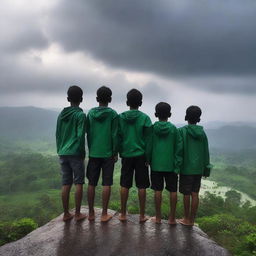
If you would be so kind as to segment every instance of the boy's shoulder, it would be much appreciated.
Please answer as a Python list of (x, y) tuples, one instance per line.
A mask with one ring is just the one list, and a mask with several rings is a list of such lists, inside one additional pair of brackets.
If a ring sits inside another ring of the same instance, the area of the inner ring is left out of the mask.
[(64, 120), (68, 120), (72, 116), (79, 117), (77, 118), (85, 117), (86, 115), (83, 111), (83, 109), (79, 107), (72, 107), (71, 106), (63, 108), (61, 112), (59, 113), (58, 118), (59, 119)]
[(152, 126), (152, 131), (156, 134), (160, 135), (167, 134), (171, 134), (169, 133), (174, 134), (178, 132), (178, 131), (177, 127), (175, 125), (168, 121), (156, 121)]
[(202, 139), (207, 138), (207, 136), (204, 130), (203, 126), (202, 126), (195, 124), (187, 124), (189, 125), (184, 125), (184, 126), (179, 128), (179, 131), (181, 135), (186, 136), (186, 134), (189, 134), (191, 138), (192, 137), (198, 139)]
[(129, 123), (134, 123), (138, 121), (147, 127), (150, 127), (151, 125), (152, 124), (149, 116), (143, 112), (139, 110), (129, 110), (124, 112), (123, 111), (120, 115), (119, 113), (119, 119), (122, 124), (122, 122)]
[(105, 116), (104, 117), (111, 115), (114, 118), (118, 117), (118, 116), (117, 112), (113, 109), (109, 107), (101, 107), (97, 106), (99, 107), (94, 107), (89, 110), (88, 112), (88, 116), (95, 117), (96, 119), (101, 116)]

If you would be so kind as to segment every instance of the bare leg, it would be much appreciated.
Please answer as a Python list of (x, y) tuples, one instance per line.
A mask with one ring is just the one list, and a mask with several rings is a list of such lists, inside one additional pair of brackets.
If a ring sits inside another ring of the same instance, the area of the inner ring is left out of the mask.
[(138, 189), (139, 204), (140, 206), (140, 222), (144, 222), (148, 220), (148, 219), (145, 215), (145, 211), (146, 195), (146, 189)]
[(176, 224), (175, 216), (176, 214), (177, 197), (177, 192), (170, 192), (170, 209), (169, 222), (168, 220), (169, 224), (173, 225)]
[(126, 210), (127, 212), (126, 206), (127, 208), (127, 202), (129, 193), (129, 189), (124, 187), (121, 187), (120, 191), (121, 199), (121, 213), (119, 217), (120, 222), (121, 221), (125, 221), (127, 220), (126, 215)]
[(63, 185), (62, 188), (62, 203), (64, 212), (63, 221), (67, 221), (73, 218), (73, 216), (69, 211), (69, 200), (70, 190), (72, 185)]
[(156, 223), (161, 223), (161, 211), (162, 195), (162, 191), (155, 191), (154, 196), (155, 204), (155, 208), (156, 216), (151, 218), (152, 221)]
[(180, 220), (179, 219), (179, 223), (180, 223), (184, 225), (191, 225), (190, 218), (190, 199), (191, 195), (184, 195), (183, 199), (184, 205), (184, 218)]
[(199, 198), (198, 193), (192, 192), (192, 196), (191, 209), (190, 220), (191, 224), (194, 224), (195, 219), (197, 211), (199, 204)]
[(111, 186), (103, 186), (102, 195), (102, 205), (103, 207), (101, 219), (102, 222), (106, 222), (110, 220), (112, 217), (110, 214), (109, 216), (107, 212), (108, 208), (108, 205), (110, 197), (111, 191)]
[(76, 184), (75, 199), (75, 205), (76, 209), (75, 214), (75, 219), (78, 221), (82, 220), (86, 218), (86, 215), (81, 213), (80, 211), (81, 207), (82, 198), (83, 194), (83, 184)]
[(89, 215), (88, 220), (90, 221), (94, 221), (95, 219), (94, 205), (95, 191), (95, 186), (89, 185), (88, 184), (87, 194), (87, 198), (89, 210)]

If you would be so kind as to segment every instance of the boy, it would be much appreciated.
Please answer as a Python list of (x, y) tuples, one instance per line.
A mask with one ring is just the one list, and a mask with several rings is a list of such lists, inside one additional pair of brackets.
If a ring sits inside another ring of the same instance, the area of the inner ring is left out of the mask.
[(74, 182), (76, 188), (75, 195), (75, 219), (78, 221), (85, 219), (86, 215), (80, 212), (83, 190), (85, 166), (84, 168), (85, 148), (85, 124), (86, 116), (83, 111), (79, 106), (83, 99), (83, 92), (81, 88), (77, 86), (71, 86), (67, 92), (67, 99), (70, 103), (70, 106), (63, 109), (61, 113), (59, 114), (57, 122), (56, 135), (57, 152), (59, 156), (62, 174), (62, 201), (64, 212), (63, 221), (67, 221), (73, 218), (73, 216), (69, 211), (69, 197), (72, 184)]
[(134, 170), (135, 172), (135, 177), (136, 187), (138, 188), (138, 192), (140, 208), (140, 222), (144, 222), (148, 219), (145, 215), (146, 187), (147, 189), (150, 185), (149, 180), (148, 168), (146, 164), (145, 150), (151, 125), (151, 119), (145, 114), (138, 110), (142, 103), (142, 93), (134, 88), (127, 93), (127, 105), (131, 109), (119, 115), (119, 130), (120, 148), (119, 152), (122, 159), (122, 163), (120, 183), (121, 187), (121, 213), (119, 217), (120, 221), (126, 221), (126, 211), (129, 189), (132, 187)]
[(160, 120), (154, 123), (152, 127), (151, 136), (151, 140), (150, 153), (149, 160), (151, 168), (151, 187), (155, 192), (155, 204), (156, 216), (150, 219), (156, 223), (161, 223), (161, 211), (162, 193), (164, 186), (164, 179), (166, 184), (166, 188), (170, 193), (170, 207), (169, 224), (173, 225), (176, 224), (175, 216), (177, 200), (177, 173), (179, 173), (181, 162), (181, 151), (182, 147), (181, 140), (178, 130), (175, 126), (168, 121), (168, 119), (171, 115), (171, 106), (167, 103), (161, 102), (156, 105), (155, 110), (155, 116)]
[(209, 155), (208, 142), (207, 137), (204, 131), (202, 126), (197, 125), (198, 122), (200, 122), (201, 110), (198, 106), (190, 106), (186, 111), (185, 119), (189, 124), (179, 129), (182, 138), (183, 144), (183, 163), (181, 168), (180, 177), (179, 190), (184, 196), (183, 200), (184, 204), (184, 218), (178, 221), (184, 225), (193, 226), (195, 218), (199, 203), (199, 196), (198, 196), (200, 188), (202, 176), (209, 176), (210, 172), (211, 165), (209, 163)]
[(87, 168), (87, 173), (86, 175), (89, 181), (88, 190), (88, 195), (89, 215), (88, 219), (91, 221), (95, 220), (94, 205), (95, 187), (97, 186), (101, 170), (102, 170), (102, 184), (103, 188), (102, 195), (102, 209), (101, 222), (107, 222), (113, 217), (107, 213), (108, 205), (111, 191), (111, 187), (113, 183), (113, 178), (114, 164), (117, 160), (117, 144), (118, 140), (117, 136), (118, 126), (118, 116), (116, 112), (108, 106), (112, 99), (112, 92), (109, 87), (102, 86), (97, 91), (97, 95), (96, 99), (99, 104), (99, 106), (90, 110), (87, 117), (87, 137), (89, 152), (89, 160)]

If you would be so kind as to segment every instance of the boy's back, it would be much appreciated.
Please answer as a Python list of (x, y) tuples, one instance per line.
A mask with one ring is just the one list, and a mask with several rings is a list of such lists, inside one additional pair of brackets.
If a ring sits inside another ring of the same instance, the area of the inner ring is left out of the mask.
[(106, 107), (95, 107), (89, 111), (87, 118), (87, 136), (89, 151), (89, 156), (92, 157), (104, 158), (111, 157), (117, 154), (117, 142), (118, 142), (117, 138), (118, 116), (116, 112), (112, 108)]
[(179, 129), (182, 138), (183, 144), (183, 162), (181, 170), (181, 174), (188, 175), (204, 175), (204, 173), (209, 166), (209, 155), (208, 142), (207, 137), (203, 129), (203, 127), (195, 124), (189, 124)]
[(85, 156), (85, 140), (84, 136), (85, 132), (85, 124), (86, 116), (82, 109), (78, 107), (70, 106), (63, 109), (61, 113), (59, 114), (57, 122), (56, 135), (57, 152), (59, 156), (70, 155), (74, 155)]
[(151, 150), (150, 158), (151, 168), (153, 171), (168, 172), (174, 172), (179, 173), (179, 164), (181, 160), (180, 156), (180, 152), (181, 146), (179, 133), (177, 128), (170, 122), (159, 121), (154, 123), (152, 127), (152, 141), (150, 146)]
[(145, 150), (147, 137), (149, 133), (151, 122), (150, 118), (144, 113), (138, 110), (129, 110), (119, 115), (119, 127), (120, 149), (120, 153), (121, 157), (131, 157), (140, 156), (145, 154)]
[(81, 213), (81, 204), (82, 200), (85, 171), (84, 163), (85, 151), (85, 126), (86, 116), (83, 111), (79, 106), (83, 99), (83, 92), (81, 88), (75, 85), (69, 87), (67, 94), (67, 99), (71, 106), (64, 108), (58, 117), (56, 131), (56, 138), (57, 154), (58, 152), (62, 176), (62, 193), (61, 193), (63, 209), (64, 210), (63, 221), (67, 221), (73, 218), (73, 214), (69, 213), (69, 204), (70, 190), (73, 183), (74, 183), (76, 188), (75, 195), (75, 218), (77, 221), (85, 219), (86, 215)]

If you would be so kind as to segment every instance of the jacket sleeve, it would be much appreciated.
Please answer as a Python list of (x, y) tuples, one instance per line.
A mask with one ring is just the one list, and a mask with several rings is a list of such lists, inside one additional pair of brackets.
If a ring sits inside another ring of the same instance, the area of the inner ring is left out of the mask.
[(59, 148), (59, 135), (60, 131), (59, 133), (60, 126), (59, 122), (59, 118), (58, 116), (56, 127), (55, 137), (56, 141), (56, 146), (57, 152), (58, 154)]
[(84, 158), (85, 156), (85, 138), (86, 122), (86, 115), (83, 113), (78, 116), (77, 129), (77, 137), (79, 150), (81, 153)]
[(151, 158), (150, 155), (152, 144), (152, 123), (149, 117), (147, 116), (145, 120), (144, 126), (144, 130), (145, 146), (145, 153), (146, 161), (149, 162), (150, 162)]
[(87, 145), (90, 150), (90, 123), (89, 118), (90, 112), (89, 112), (86, 118), (85, 131), (87, 135)]
[(203, 176), (208, 177), (210, 176), (211, 168), (212, 170), (213, 165), (210, 164), (209, 148), (207, 136), (205, 134), (204, 147), (204, 154), (205, 152), (204, 160), (205, 164), (204, 164), (205, 166)]
[(151, 164), (152, 158), (153, 141), (153, 126), (147, 128), (147, 138), (145, 148), (145, 153), (146, 161), (150, 164)]
[(174, 170), (176, 174), (180, 173), (181, 166), (183, 161), (183, 145), (182, 138), (180, 134), (180, 132), (177, 128), (176, 130), (175, 143), (175, 159), (174, 157), (175, 170)]
[(117, 119), (118, 121), (117, 139), (117, 151), (119, 154), (120, 156), (122, 149), (122, 142), (123, 138), (122, 138), (121, 123), (121, 119), (119, 114)]
[(119, 119), (117, 114), (115, 114), (112, 121), (111, 132), (112, 140), (112, 144), (113, 156), (116, 156), (118, 153), (118, 145), (119, 141), (118, 136), (118, 123)]

